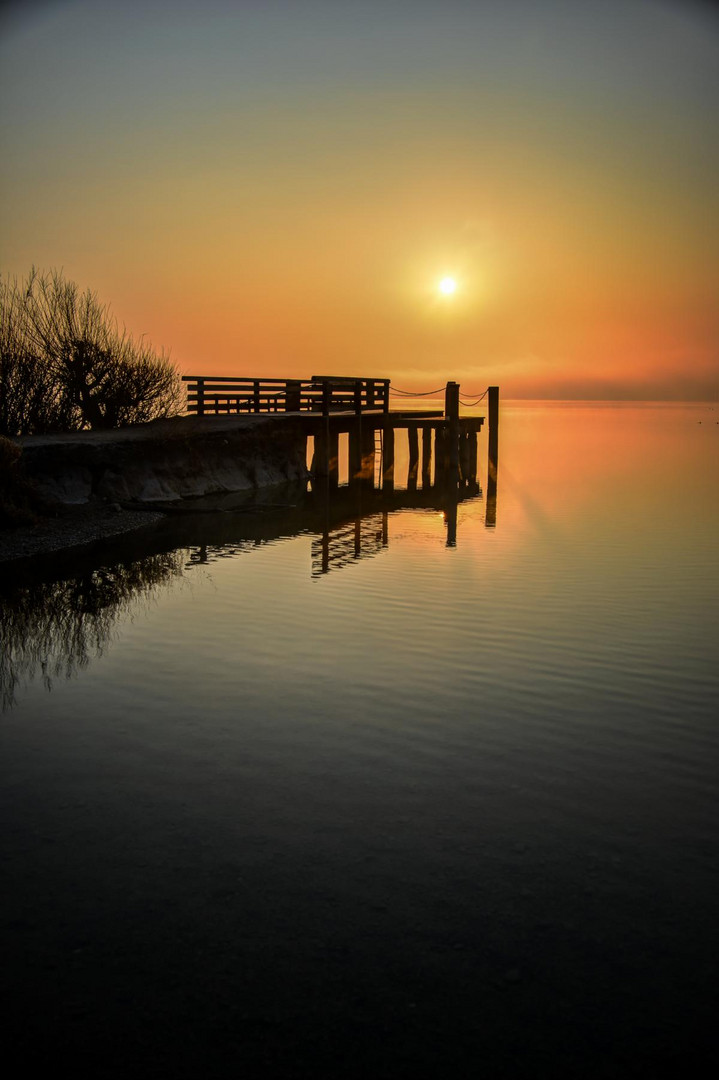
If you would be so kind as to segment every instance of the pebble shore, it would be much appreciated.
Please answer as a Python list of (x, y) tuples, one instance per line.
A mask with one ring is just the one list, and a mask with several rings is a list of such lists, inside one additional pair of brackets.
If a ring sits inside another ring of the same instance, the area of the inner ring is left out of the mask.
[(65, 509), (60, 516), (43, 518), (33, 525), (0, 531), (0, 564), (16, 560), (45, 555), (89, 544), (154, 524), (163, 518), (163, 514), (159, 512), (124, 510), (116, 504), (84, 504), (72, 509)]

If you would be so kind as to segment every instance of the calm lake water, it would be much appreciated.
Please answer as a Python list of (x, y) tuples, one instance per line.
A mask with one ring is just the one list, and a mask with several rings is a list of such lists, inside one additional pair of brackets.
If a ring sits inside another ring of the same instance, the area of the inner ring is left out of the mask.
[(507, 404), (502, 411), (496, 509), (482, 492), (457, 506), (455, 544), (452, 508), (422, 492), (394, 498), (415, 507), (385, 511), (369, 493), (306, 506), (286, 491), (262, 512), (174, 518), (153, 532), (4, 582), (1, 741), (5, 1019), (26, 1065), (69, 1065), (82, 1076), (456, 1076), (651, 1076), (662, 1066), (690, 1070), (715, 1048), (719, 865), (716, 790), (719, 670), (719, 407)]

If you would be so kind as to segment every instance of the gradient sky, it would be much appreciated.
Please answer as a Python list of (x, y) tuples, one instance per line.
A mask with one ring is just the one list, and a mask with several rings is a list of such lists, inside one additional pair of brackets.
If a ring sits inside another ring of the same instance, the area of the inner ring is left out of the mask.
[[(27, 0), (2, 5), (0, 20), (0, 267), (13, 276), (52, 266), (99, 293), (129, 330), (167, 348), (183, 373), (289, 376), (319, 373), (388, 376), (401, 388), (431, 389), (455, 377), (469, 393), (496, 382), (507, 396), (719, 398), (719, 17), (710, 4), (662, 0), (448, 0), (192, 2), (188, 0)], [(457, 277), (457, 294), (441, 299), (435, 285), (445, 273)]]

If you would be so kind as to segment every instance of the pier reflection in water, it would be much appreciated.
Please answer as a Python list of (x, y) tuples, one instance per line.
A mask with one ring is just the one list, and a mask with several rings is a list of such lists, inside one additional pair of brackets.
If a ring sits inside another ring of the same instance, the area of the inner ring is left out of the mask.
[(451, 548), (457, 544), (457, 512), (459, 503), (479, 497), (482, 491), (476, 481), (450, 485), (435, 485), (419, 491), (410, 489), (400, 492), (385, 489), (353, 487), (316, 492), (315, 496), (324, 519), (319, 538), (312, 543), (312, 575), (316, 576), (326, 573), (331, 569), (339, 569), (360, 558), (375, 555), (390, 544), (390, 513), (410, 509), (420, 509), (443, 513), (446, 530), (446, 545)]
[(391, 514), (412, 509), (443, 512), (447, 546), (457, 545), (457, 505), (482, 495), (477, 481), (441, 482), (418, 489), (397, 490), (381, 482), (376, 486), (372, 474), (346, 486), (328, 484), (325, 477), (315, 480), (312, 487), (292, 485), (273, 495), (282, 501), (246, 503), (227, 496), (213, 507), (211, 499), (184, 505), (185, 513), (173, 514), (147, 537), (121, 540), (107, 545), (89, 566), (87, 553), (67, 556), (59, 573), (53, 560), (36, 570), (5, 572), (5, 582), (0, 578), (3, 599), (0, 615), (0, 699), (3, 711), (12, 707), (22, 686), (39, 678), (50, 691), (58, 680), (77, 677), (93, 660), (102, 656), (112, 641), (115, 624), (194, 567), (243, 554), (257, 546), (301, 535), (312, 535), (310, 571), (313, 579), (383, 551), (391, 541)]

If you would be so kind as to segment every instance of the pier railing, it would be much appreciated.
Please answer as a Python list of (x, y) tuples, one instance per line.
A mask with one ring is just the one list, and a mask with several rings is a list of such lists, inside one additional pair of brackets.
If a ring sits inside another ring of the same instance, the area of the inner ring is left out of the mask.
[(368, 411), (389, 412), (390, 380), (378, 379), (314, 376), (309, 381), (286, 379), (257, 379), (234, 377), (182, 376), (187, 385), (187, 412), (196, 415), (223, 415), (245, 413), (288, 412), (313, 412), (324, 416), (334, 412), (350, 412), (358, 414)]

